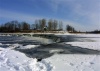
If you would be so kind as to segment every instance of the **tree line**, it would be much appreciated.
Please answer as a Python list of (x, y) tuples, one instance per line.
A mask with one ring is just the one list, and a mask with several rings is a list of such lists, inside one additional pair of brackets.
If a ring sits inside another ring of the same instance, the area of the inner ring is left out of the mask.
[(77, 33), (78, 32), (73, 26), (69, 25), (67, 25), (66, 28), (67, 31), (71, 33)]
[[(48, 32), (63, 31), (64, 30), (63, 26), (63, 22), (61, 21), (54, 20), (50, 19), (48, 20), (44, 19), (40, 19), (38, 20), (34, 20), (36, 21), (32, 24), (30, 24), (26, 22), (19, 22), (15, 20), (16, 21), (11, 21), (0, 25), (0, 32), (11, 32), (9, 33), (18, 32), (41, 32), (48, 31)], [(100, 30), (88, 31), (84, 32), (78, 31), (72, 26), (70, 25), (66, 25), (66, 31), (70, 33), (100, 33)]]
[(100, 34), (100, 30), (96, 30), (92, 31), (86, 31), (86, 33), (89, 33)]
[(0, 32), (21, 32), (23, 30), (29, 30), (30, 29), (30, 25), (29, 24), (25, 22), (21, 22), (21, 23), (17, 21), (10, 21), (12, 22), (8, 22), (4, 24), (1, 24), (0, 27)]
[(63, 25), (62, 21), (53, 20), (51, 19), (47, 21), (45, 20), (47, 19), (43, 19), (39, 20), (35, 20), (35, 23), (31, 26), (34, 26), (32, 28), (36, 30), (39, 30), (44, 31), (44, 30), (48, 31), (52, 31), (63, 30)]
[(26, 22), (25, 22), (11, 21), (0, 25), (0, 32), (26, 32), (39, 31), (41, 32), (46, 31), (62, 31), (63, 29), (63, 22), (61, 21), (53, 20), (51, 19), (47, 21), (46, 19), (40, 19), (38, 20), (34, 20), (36, 21), (32, 24), (30, 24)]

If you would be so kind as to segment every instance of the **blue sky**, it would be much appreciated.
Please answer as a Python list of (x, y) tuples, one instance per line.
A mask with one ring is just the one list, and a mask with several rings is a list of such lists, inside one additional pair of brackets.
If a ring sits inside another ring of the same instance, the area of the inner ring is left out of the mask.
[(0, 0), (0, 24), (10, 21), (15, 20), (17, 20), (21, 22), (21, 21), (25, 21), (31, 24), (33, 24), (35, 19), (40, 19), (44, 18), (48, 20), (49, 19), (55, 19), (60, 21), (64, 21), (63, 22), (64, 27), (65, 25), (69, 24), (73, 26), (78, 30), (85, 31), (87, 30), (88, 31), (96, 29), (100, 29), (100, 0)]

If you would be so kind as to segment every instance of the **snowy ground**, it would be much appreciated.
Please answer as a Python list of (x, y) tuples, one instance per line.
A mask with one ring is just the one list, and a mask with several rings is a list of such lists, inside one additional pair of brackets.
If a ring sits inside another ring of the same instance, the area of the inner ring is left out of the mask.
[[(51, 57), (46, 59), (46, 60), (51, 62), (55, 67), (54, 71), (100, 71), (100, 55), (93, 55), (85, 54), (87, 55), (83, 54), (66, 54), (68, 55), (64, 54), (55, 54), (55, 55)], [(89, 41), (90, 42), (65, 42), (65, 44), (71, 44), (73, 46), (78, 46), (84, 48), (92, 49), (95, 50), (99, 50), (100, 52), (100, 34), (86, 34), (88, 35), (84, 34), (67, 34), (70, 35), (76, 35), (80, 37), (90, 37), (85, 39), (95, 40), (93, 42)]]
[[(56, 53), (50, 57), (46, 58), (39, 62), (36, 61), (38, 60), (34, 58), (30, 58), (25, 55), (25, 54), (18, 51), (12, 50), (15, 48), (19, 47), (21, 49), (29, 49), (33, 48), (33, 49), (38, 47), (39, 46), (41, 45), (33, 45), (33, 44), (24, 45), (17, 43), (10, 44), (6, 43), (6, 44), (1, 43), (6, 41), (8, 42), (5, 38), (4, 41), (1, 37), (0, 40), (1, 41), (3, 42), (0, 42), (0, 71), (100, 71), (100, 55), (98, 54), (58, 54)], [(74, 35), (80, 37), (84, 37), (80, 40), (83, 40), (85, 36), (86, 37), (88, 37), (84, 39), (87, 40), (91, 40), (93, 41), (82, 42), (78, 41), (70, 42), (64, 42), (64, 44), (71, 44), (69, 45), (74, 46), (78, 47), (77, 46), (82, 48), (86, 48), (94, 50), (96, 50), (100, 51), (100, 34), (86, 34), (88, 35), (84, 34), (70, 34), (66, 33), (68, 34), (62, 34), (66, 36), (67, 35)], [(59, 50), (52, 50), (50, 51), (51, 53), (56, 52), (62, 51), (61, 49)], [(22, 38), (20, 38), (20, 40), (25, 40)], [(55, 34), (58, 35), (63, 35), (61, 34)], [(58, 48), (55, 46), (54, 46), (54, 47)], [(26, 39), (28, 39), (27, 37)], [(12, 41), (11, 39), (10, 41)], [(26, 42), (24, 43), (26, 44)]]
[[(55, 55), (49, 58), (45, 59), (45, 60), (49, 61), (54, 65), (52, 66), (56, 66), (55, 67), (54, 71), (100, 71), (100, 55), (95, 55), (97, 54), (92, 55), (86, 54), (55, 54)], [(84, 48), (87, 48), (96, 50), (100, 50), (100, 46), (99, 42), (68, 42), (65, 44), (71, 44), (73, 46), (80, 46)]]
[[(49, 58), (45, 59), (45, 60), (49, 61), (54, 65), (52, 66), (56, 66), (55, 67), (54, 71), (100, 71), (100, 55), (95, 55), (97, 54), (92, 55), (86, 54), (55, 54), (55, 55)], [(86, 39), (94, 40), (96, 42), (89, 42), (91, 41), (87, 42), (65, 42), (65, 44), (71, 44), (73, 46), (79, 46), (79, 47), (91, 49), (96, 50), (100, 50), (100, 34), (87, 34), (89, 35), (83, 34), (76, 34), (78, 36), (83, 37), (90, 37)], [(75, 34), (71, 34), (71, 35), (75, 35)], [(92, 37), (94, 38), (91, 38)]]
[(65, 54), (61, 55), (55, 54), (57, 55), (55, 55), (51, 57), (46, 59), (46, 60), (51, 62), (53, 65), (54, 67), (55, 65), (54, 71), (100, 71), (100, 55), (84, 55), (80, 54), (82, 55), (78, 54), (71, 54), (65, 55), (67, 54), (63, 55)]
[(40, 61), (42, 62), (37, 62), (37, 59), (33, 58), (35, 59), (31, 58), (29, 58), (24, 54), (14, 50), (12, 50), (8, 48), (4, 49), (3, 48), (1, 52), (0, 50), (0, 71), (52, 71), (53, 67), (50, 63), (45, 61), (45, 60)]

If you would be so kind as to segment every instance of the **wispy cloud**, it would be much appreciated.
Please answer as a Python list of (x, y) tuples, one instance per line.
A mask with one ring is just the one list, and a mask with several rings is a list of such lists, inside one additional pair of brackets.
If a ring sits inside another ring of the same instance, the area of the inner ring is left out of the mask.
[[(100, 0), (38, 0), (38, 1), (36, 0), (30, 0), (30, 2), (32, 2), (35, 6), (34, 8), (37, 8), (35, 9), (34, 10), (33, 12), (35, 13), (29, 15), (29, 13), (20, 13), (20, 11), (16, 12), (9, 10), (9, 11), (5, 9), (6, 10), (2, 10), (1, 8), (0, 13), (0, 19), (3, 18), (14, 20), (23, 21), (34, 23), (34, 20), (39, 19), (45, 18), (47, 19), (51, 19), (62, 20), (64, 22), (64, 26), (68, 24), (72, 25), (73, 26), (79, 30), (79, 29), (82, 30), (89, 30), (100, 29)], [(43, 5), (39, 5), (39, 1), (44, 2), (42, 3), (47, 5), (42, 6), (44, 7), (39, 7)], [(37, 12), (37, 15), (34, 11), (39, 12), (42, 13), (38, 15), (38, 14)], [(46, 11), (46, 9), (47, 8), (50, 8), (48, 9)], [(48, 6), (45, 8), (44, 6)], [(48, 10), (50, 10), (50, 14), (49, 12)], [(39, 10), (40, 9), (42, 10)]]
[[(43, 17), (37, 17), (24, 14), (20, 13), (13, 12), (5, 10), (0, 10), (0, 14), (1, 12), (0, 16), (1, 20), (3, 18), (13, 20), (24, 21), (34, 23), (34, 20), (39, 19), (45, 18)], [(68, 24), (75, 25), (75, 23), (70, 21), (65, 21), (62, 19), (52, 18), (53, 19), (60, 20), (58, 21), (63, 21), (64, 25), (64, 26)], [(46, 18), (48, 21), (50, 18)], [(79, 23), (77, 26), (79, 27)]]
[[(36, 20), (36, 19), (42, 19), (42, 18), (46, 18), (48, 20), (51, 19), (51, 18), (47, 18), (47, 17), (36, 17), (36, 16), (30, 16), (30, 15), (22, 14), (22, 13), (16, 13), (16, 12), (6, 11), (6, 10), (0, 10), (0, 13), (2, 13), (2, 14), (0, 14), (0, 18), (10, 19), (10, 20), (26, 21), (26, 22), (34, 23), (34, 20)], [(87, 30), (92, 30), (94, 25), (92, 25), (88, 27), (85, 26), (81, 24), (80, 23), (74, 22), (70, 20), (63, 20), (63, 19), (59, 19), (59, 18), (52, 18), (52, 19), (55, 19), (59, 21), (63, 21), (63, 25), (65, 29), (66, 25), (70, 24), (69, 25), (71, 25), (78, 29), (77, 30), (85, 31), (85, 29)], [(94, 28), (97, 28), (97, 27), (94, 27)], [(84, 29), (84, 28), (86, 28)], [(77, 27), (78, 27), (78, 28)]]
[[(50, 5), (55, 12), (59, 12), (57, 11), (59, 8), (59, 7), (63, 6), (65, 10), (63, 10), (63, 13), (67, 16), (68, 15), (66, 11), (68, 10), (69, 7), (71, 9), (69, 10), (73, 13), (70, 13), (70, 16), (72, 16), (71, 22), (72, 22), (77, 25), (82, 25), (82, 24), (86, 27), (84, 28), (88, 30), (88, 28), (91, 29), (100, 29), (100, 0), (50, 0), (51, 2), (51, 4)], [(66, 20), (68, 20), (67, 18)]]

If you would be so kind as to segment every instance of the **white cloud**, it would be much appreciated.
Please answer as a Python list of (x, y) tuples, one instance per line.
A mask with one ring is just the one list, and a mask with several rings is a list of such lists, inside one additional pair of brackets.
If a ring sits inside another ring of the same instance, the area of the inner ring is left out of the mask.
[[(54, 12), (56, 13), (58, 10), (60, 5), (64, 5), (62, 6), (65, 7), (66, 10), (64, 10), (64, 15), (65, 13), (65, 12), (67, 9), (68, 6), (72, 12), (72, 14), (75, 14), (75, 16), (72, 16), (77, 20), (80, 20), (81, 17), (83, 17), (89, 21), (87, 24), (85, 23), (86, 24), (85, 26), (83, 22), (78, 23), (78, 21), (77, 22), (75, 21), (70, 20), (72, 19), (68, 20), (68, 19), (65, 20), (57, 18), (51, 17), (53, 19), (62, 20), (64, 24), (65, 27), (67, 24), (74, 26), (76, 28), (78, 29), (76, 30), (83, 30), (81, 31), (86, 30), (84, 31), (89, 30), (99, 29), (98, 28), (100, 29), (100, 6), (98, 1), (96, 0), (95, 1), (91, 0), (84, 0), (84, 3), (79, 0), (44, 0), (47, 5), (49, 5)], [(29, 22), (34, 22), (35, 19), (39, 19), (43, 18), (50, 19), (50, 17), (48, 17), (42, 16), (44, 17), (37, 16), (39, 17), (30, 15), (19, 13), (13, 12), (4, 10), (0, 10), (0, 18), (5, 18), (17, 20), (20, 21), (18, 20)], [(89, 2), (89, 1), (93, 1), (94, 2)], [(85, 21), (84, 19), (83, 21)], [(67, 14), (66, 15), (67, 17)]]
[[(93, 29), (91, 30), (96, 29), (100, 29), (100, 0), (49, 0), (53, 2), (52, 7), (53, 10), (57, 10), (59, 8), (59, 4), (60, 5), (64, 6), (66, 10), (65, 9), (64, 12), (65, 14), (65, 11), (67, 11), (67, 8), (71, 8), (70, 9), (73, 15), (72, 18), (76, 19), (77, 21), (78, 22), (74, 21), (73, 20), (74, 25), (73, 23), (74, 26), (76, 23), (77, 26), (80, 25), (81, 28), (82, 26), (81, 24), (83, 24), (83, 26), (85, 26), (86, 31), (87, 30), (91, 29), (89, 30)], [(82, 23), (80, 24), (77, 23), (80, 21), (81, 21), (81, 20), (85, 22), (81, 22)], [(87, 25), (84, 25), (85, 23)], [(67, 17), (67, 12), (66, 14)], [(83, 19), (80, 19), (81, 18)]]

